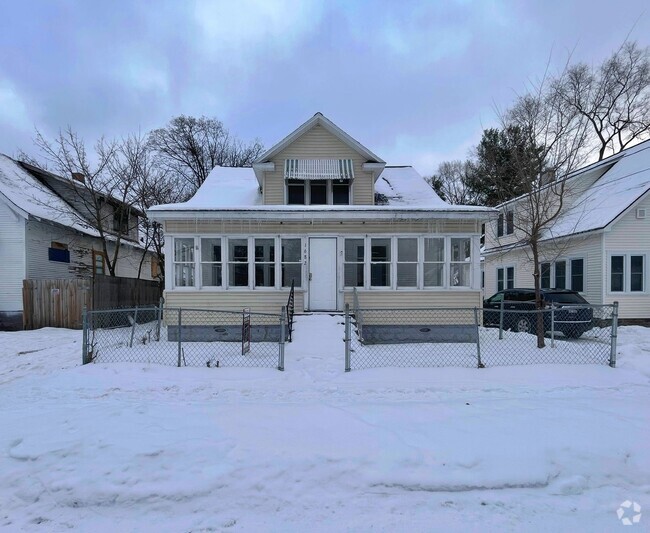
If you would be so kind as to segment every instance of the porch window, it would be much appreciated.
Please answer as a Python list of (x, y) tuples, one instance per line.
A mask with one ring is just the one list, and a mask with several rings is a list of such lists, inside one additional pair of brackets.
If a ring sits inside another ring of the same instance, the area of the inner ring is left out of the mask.
[(228, 282), (229, 286), (240, 287), (247, 287), (249, 278), (248, 273), (248, 239), (228, 239)]
[(584, 259), (571, 259), (571, 289), (578, 292), (583, 292), (584, 288)]
[(310, 205), (327, 205), (327, 181), (323, 180), (310, 180), (309, 184), (310, 186)]
[(630, 258), (630, 292), (644, 292), (644, 256), (640, 255), (632, 255)]
[(194, 238), (174, 238), (174, 274), (175, 286), (180, 287), (195, 287), (195, 273)]
[(391, 238), (371, 238), (371, 262), (370, 267), (371, 287), (389, 287), (391, 284), (390, 276), (391, 254)]
[(282, 283), (282, 287), (290, 287), (293, 281), (295, 287), (302, 287), (302, 259), (301, 261), (302, 248), (301, 239), (295, 238), (293, 239), (282, 239), (281, 244), (281, 250), (282, 254), (281, 261)]
[(550, 289), (551, 285), (551, 262), (544, 262), (546, 263), (541, 263), (540, 268), (540, 285), (542, 289)]
[(275, 287), (275, 244), (274, 239), (255, 239), (255, 287)]
[(287, 183), (287, 203), (290, 205), (306, 205), (305, 190), (305, 180), (289, 180)]
[(470, 286), (471, 264), (471, 238), (451, 238), (450, 286), (466, 287)]
[(424, 238), (424, 287), (439, 287), (443, 286), (444, 280), (444, 273), (445, 253), (444, 238)]
[(418, 283), (418, 242), (417, 238), (397, 238), (397, 287), (417, 287)]
[(220, 238), (201, 238), (201, 264), (202, 286), (207, 286), (218, 287), (222, 285), (222, 246)]
[(350, 182), (342, 180), (338, 182), (332, 182), (332, 204), (337, 205), (350, 205)]
[(566, 261), (557, 261), (555, 264), (555, 287), (553, 288), (560, 289), (566, 289)]
[(347, 287), (364, 287), (364, 238), (359, 238), (351, 239), (345, 239), (344, 262), (344, 285)]

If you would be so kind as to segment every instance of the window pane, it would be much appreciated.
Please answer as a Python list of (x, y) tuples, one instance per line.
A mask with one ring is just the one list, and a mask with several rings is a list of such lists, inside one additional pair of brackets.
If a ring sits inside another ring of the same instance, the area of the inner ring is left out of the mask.
[(248, 286), (248, 263), (230, 263), (229, 266), (229, 286)]
[(499, 214), (498, 216), (497, 225), (497, 236), (499, 237), (503, 236), (503, 223), (504, 219), (503, 214)]
[(417, 245), (418, 243), (416, 238), (398, 238), (398, 262), (417, 262), (418, 258), (417, 249)]
[(450, 286), (470, 286), (470, 264), (455, 263), (450, 265)]
[(274, 262), (275, 258), (274, 247), (274, 239), (255, 239), (255, 262)]
[(371, 286), (380, 287), (385, 287), (390, 286), (390, 263), (372, 263), (371, 266)]
[(441, 287), (443, 284), (444, 269), (444, 265), (440, 263), (424, 263), (424, 287)]
[(471, 253), (471, 242), (469, 238), (451, 238), (451, 262), (461, 262), (470, 261)]
[(174, 238), (174, 261), (179, 262), (194, 262), (194, 238)]
[(397, 287), (417, 287), (417, 263), (399, 263), (397, 266)]
[(424, 238), (424, 260), (427, 262), (440, 262), (444, 261), (444, 238)]
[(514, 215), (512, 211), (511, 211), (507, 213), (506, 222), (507, 226), (506, 230), (508, 234), (512, 234), (514, 231)]
[(555, 288), (560, 289), (566, 289), (566, 261), (558, 261), (555, 265)]
[(634, 292), (642, 292), (644, 289), (644, 256), (630, 256), (630, 267), (631, 271), (630, 284), (630, 290)]
[(301, 239), (282, 239), (282, 262), (301, 262)]
[(497, 291), (500, 291), (504, 289), (504, 269), (502, 268), (498, 268), (497, 271)]
[(301, 205), (305, 205), (305, 186), (304, 181), (300, 180), (289, 180), (287, 186), (287, 197), (288, 204)]
[(320, 205), (327, 204), (327, 185), (326, 181), (320, 180), (310, 180), (310, 205)]
[(246, 239), (229, 239), (228, 243), (229, 247), (229, 262), (248, 262), (248, 243)]
[(611, 256), (611, 292), (619, 292), (624, 291), (624, 256)]
[(584, 259), (575, 259), (571, 261), (571, 289), (575, 291), (582, 292), (584, 289)]
[(203, 263), (202, 266), (202, 286), (222, 286), (222, 265), (219, 263)]
[(345, 239), (345, 261), (347, 262), (364, 261), (364, 239)]
[(371, 241), (371, 261), (376, 262), (390, 261), (391, 257), (390, 251), (390, 247), (391, 243), (390, 239), (377, 239), (373, 238)]
[(260, 287), (271, 287), (275, 286), (275, 263), (255, 263), (255, 286)]
[(341, 183), (337, 183), (333, 182), (332, 185), (333, 205), (347, 205), (350, 203), (349, 198), (349, 193), (350, 189), (349, 182)]
[(349, 263), (344, 265), (344, 283), (346, 287), (364, 287), (364, 265), (360, 263), (354, 264), (356, 263), (350, 264)]
[(550, 288), (551, 272), (551, 263), (542, 263), (540, 268), (541, 270), (541, 279), (540, 277), (541, 284), (541, 288), (545, 289)]
[(201, 262), (221, 262), (221, 238), (201, 238)]
[(290, 287), (293, 280), (295, 287), (302, 287), (302, 264), (282, 264), (282, 287)]
[(506, 282), (507, 286), (506, 288), (510, 289), (514, 288), (514, 267), (509, 267), (506, 269), (507, 277)]
[(175, 279), (175, 286), (182, 287), (186, 286), (189, 287), (194, 286), (195, 282), (194, 280), (195, 274), (194, 263), (181, 263), (174, 265)]

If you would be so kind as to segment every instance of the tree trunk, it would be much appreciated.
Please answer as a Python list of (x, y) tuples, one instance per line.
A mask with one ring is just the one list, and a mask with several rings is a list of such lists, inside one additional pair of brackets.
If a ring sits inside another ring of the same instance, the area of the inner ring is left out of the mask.
[[(539, 255), (538, 244), (536, 240), (534, 240), (530, 243), (532, 252), (534, 269), (533, 277), (534, 275), (535, 301), (535, 307), (538, 311), (542, 309), (541, 286), (540, 279), (541, 277), (540, 272)], [(537, 344), (538, 348), (545, 348), (544, 327), (544, 317), (542, 311), (536, 313), (535, 328), (537, 339)]]

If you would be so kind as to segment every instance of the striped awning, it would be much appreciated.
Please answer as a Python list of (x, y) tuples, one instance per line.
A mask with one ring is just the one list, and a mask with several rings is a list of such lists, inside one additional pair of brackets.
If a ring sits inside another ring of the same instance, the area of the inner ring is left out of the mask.
[(351, 159), (287, 159), (285, 162), (285, 179), (296, 180), (351, 180), (354, 178), (353, 167), (353, 163)]

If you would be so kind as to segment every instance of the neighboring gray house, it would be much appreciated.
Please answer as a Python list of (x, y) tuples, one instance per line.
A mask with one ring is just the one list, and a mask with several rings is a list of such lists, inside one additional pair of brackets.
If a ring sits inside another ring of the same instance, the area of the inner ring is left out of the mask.
[[(543, 288), (565, 288), (579, 291), (591, 304), (609, 304), (615, 301), (620, 303), (620, 318), (647, 321), (650, 317), (650, 269), (648, 263), (650, 256), (650, 141), (646, 141), (613, 156), (575, 172), (568, 178), (562, 214), (544, 236), (541, 248), (541, 284)], [(516, 221), (526, 203), (519, 199), (515, 199), (497, 207), (500, 213), (499, 218), (487, 225), (484, 255), (485, 296), (489, 297), (498, 290), (516, 287), (533, 288), (533, 265), (529, 258), (529, 248), (520, 244)]]
[[(24, 279), (57, 279), (90, 277), (107, 274), (106, 261), (98, 231), (79, 213), (84, 209), (72, 178), (66, 179), (0, 154), (0, 329), (22, 327), (22, 312), (23, 308), (22, 289)], [(133, 208), (122, 217), (121, 203), (107, 197), (105, 205), (107, 219), (115, 224), (128, 224), (128, 236), (122, 238), (116, 271), (116, 275), (123, 277), (139, 277), (143, 279), (154, 279), (157, 275), (157, 263), (152, 253), (144, 251), (138, 239), (138, 217), (143, 215)], [(108, 254), (114, 253), (113, 245), (109, 244)]]
[(155, 206), (147, 214), (164, 224), (166, 253), (166, 302), (171, 306), (240, 310), (246, 306), (258, 311), (278, 311), (287, 301), (287, 291), (294, 282), (296, 311), (341, 311), (346, 303), (352, 303), (355, 288), (362, 306), (384, 308), (481, 306), (479, 242), (481, 225), (494, 211), (487, 208), (449, 205), (440, 199), (422, 177), (411, 166), (391, 167), (319, 112), (263, 154), (250, 168), (215, 168), (193, 198), (185, 203)]

